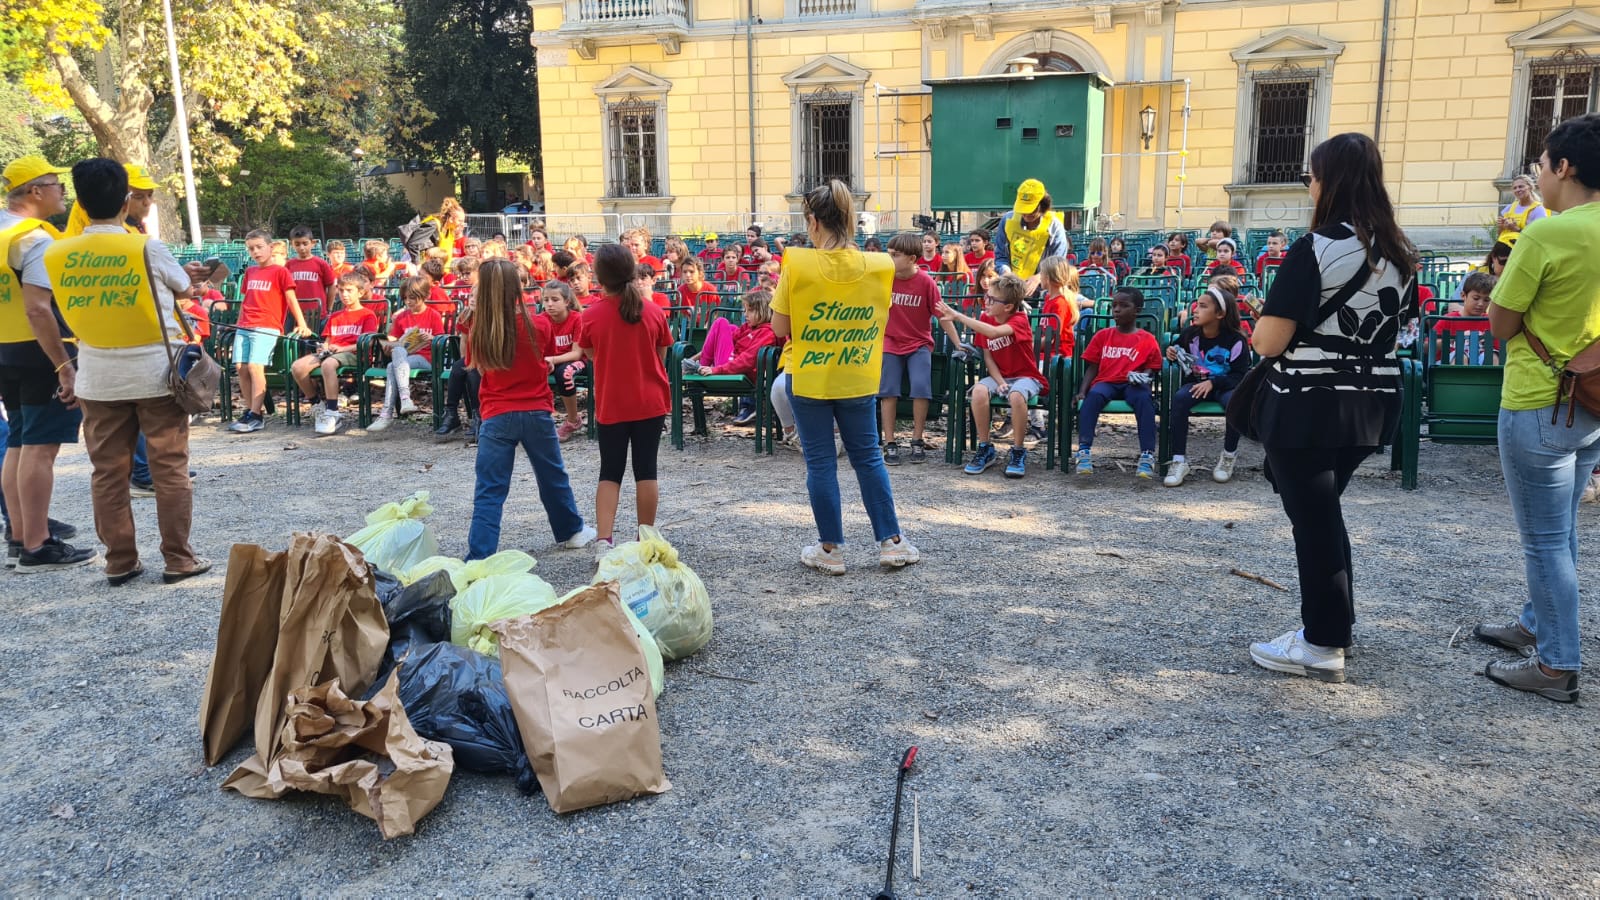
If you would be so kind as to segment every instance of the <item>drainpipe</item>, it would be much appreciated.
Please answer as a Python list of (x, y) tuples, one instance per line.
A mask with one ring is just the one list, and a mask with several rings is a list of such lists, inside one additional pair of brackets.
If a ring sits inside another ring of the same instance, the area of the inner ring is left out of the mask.
[(1384, 105), (1391, 16), (1391, 0), (1385, 0), (1383, 8), (1381, 31), (1379, 68), (1376, 91), (1376, 106), (1373, 136), (1374, 143), (1380, 143), (1381, 130), (1384, 112)]
[(757, 198), (756, 139), (755, 135), (756, 117), (754, 109), (755, 93), (755, 85), (753, 69), (753, 42), (754, 0), (747, 0), (747, 17), (746, 26), (748, 133), (750, 160), (749, 181), (749, 191), (751, 223), (755, 222), (757, 211)]

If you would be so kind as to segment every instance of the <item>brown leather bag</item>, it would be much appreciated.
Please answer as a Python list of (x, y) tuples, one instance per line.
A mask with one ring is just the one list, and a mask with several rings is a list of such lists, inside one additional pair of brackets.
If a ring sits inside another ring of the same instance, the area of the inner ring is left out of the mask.
[(1576, 406), (1581, 406), (1593, 416), (1600, 418), (1600, 341), (1595, 342), (1578, 353), (1563, 366), (1555, 363), (1542, 341), (1530, 331), (1524, 331), (1528, 344), (1535, 353), (1558, 377), (1558, 389), (1556, 402), (1552, 415), (1552, 425), (1557, 422), (1561, 405), (1567, 403), (1566, 427), (1574, 427)]

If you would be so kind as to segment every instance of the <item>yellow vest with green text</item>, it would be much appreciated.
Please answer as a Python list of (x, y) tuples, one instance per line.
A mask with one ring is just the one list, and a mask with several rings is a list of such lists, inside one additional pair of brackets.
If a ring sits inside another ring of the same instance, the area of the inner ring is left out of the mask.
[(884, 254), (865, 254), (853, 249), (826, 251), (793, 247), (784, 253), (780, 292), (785, 292), (791, 327), (790, 371), (794, 395), (818, 399), (846, 399), (877, 395), (881, 373), (881, 356), (890, 306), (894, 269), (892, 261)]
[(91, 347), (108, 349), (141, 346), (162, 341), (163, 334), (157, 323), (157, 307), (144, 256), (148, 236), (137, 234), (85, 234), (55, 242), (45, 253), (44, 261), (51, 280), (56, 305), (62, 316), (80, 342)]
[(1029, 229), (1022, 224), (1021, 217), (1014, 214), (1005, 221), (1005, 235), (1009, 246), (1010, 256), (1009, 264), (1014, 274), (1025, 279), (1030, 277), (1036, 272), (1049, 239), (1052, 215), (1042, 215), (1036, 229)]
[[(74, 237), (82, 234), (91, 223), (87, 213), (81, 203), (74, 203), (69, 215), (67, 224), (60, 234), (64, 237)], [(126, 231), (133, 234), (140, 233), (138, 229), (124, 222), (123, 226)]]
[(37, 219), (25, 219), (10, 228), (0, 232), (0, 343), (6, 344), (31, 342), (36, 339), (27, 319), (19, 272), (11, 268), (9, 262), (10, 249), (12, 242), (37, 228), (42, 228), (54, 237), (59, 233), (47, 222)]

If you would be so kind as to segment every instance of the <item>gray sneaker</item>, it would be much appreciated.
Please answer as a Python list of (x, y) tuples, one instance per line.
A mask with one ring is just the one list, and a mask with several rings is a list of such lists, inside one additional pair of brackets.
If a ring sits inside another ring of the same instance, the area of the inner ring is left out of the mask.
[(893, 466), (897, 466), (901, 464), (901, 458), (899, 448), (896, 443), (889, 443), (883, 446), (883, 459), (886, 465)]
[(1579, 699), (1578, 672), (1561, 672), (1555, 676), (1545, 675), (1536, 656), (1514, 662), (1493, 661), (1487, 664), (1484, 674), (1491, 680), (1511, 688), (1536, 694), (1556, 702), (1573, 703)]
[(1527, 632), (1517, 619), (1503, 624), (1480, 624), (1474, 627), (1473, 634), (1480, 641), (1518, 653), (1524, 657), (1532, 657), (1537, 653), (1536, 636)]

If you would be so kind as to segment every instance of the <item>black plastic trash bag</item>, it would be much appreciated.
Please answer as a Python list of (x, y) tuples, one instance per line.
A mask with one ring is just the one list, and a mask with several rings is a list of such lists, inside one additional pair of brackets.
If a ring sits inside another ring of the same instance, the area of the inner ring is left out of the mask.
[(450, 640), (451, 618), (450, 602), (456, 592), (448, 574), (440, 570), (386, 595), (383, 580), (379, 582), (378, 596), (390, 629), (390, 641), (380, 673), (375, 682), (380, 685), (397, 660), (404, 657), (409, 648)]
[(399, 699), (418, 735), (451, 745), (457, 769), (488, 774), (512, 774), (522, 792), (530, 794), (538, 790), (538, 783), (527, 758), (504, 684), (499, 660), (447, 642), (411, 645), (410, 654), (399, 661)]

